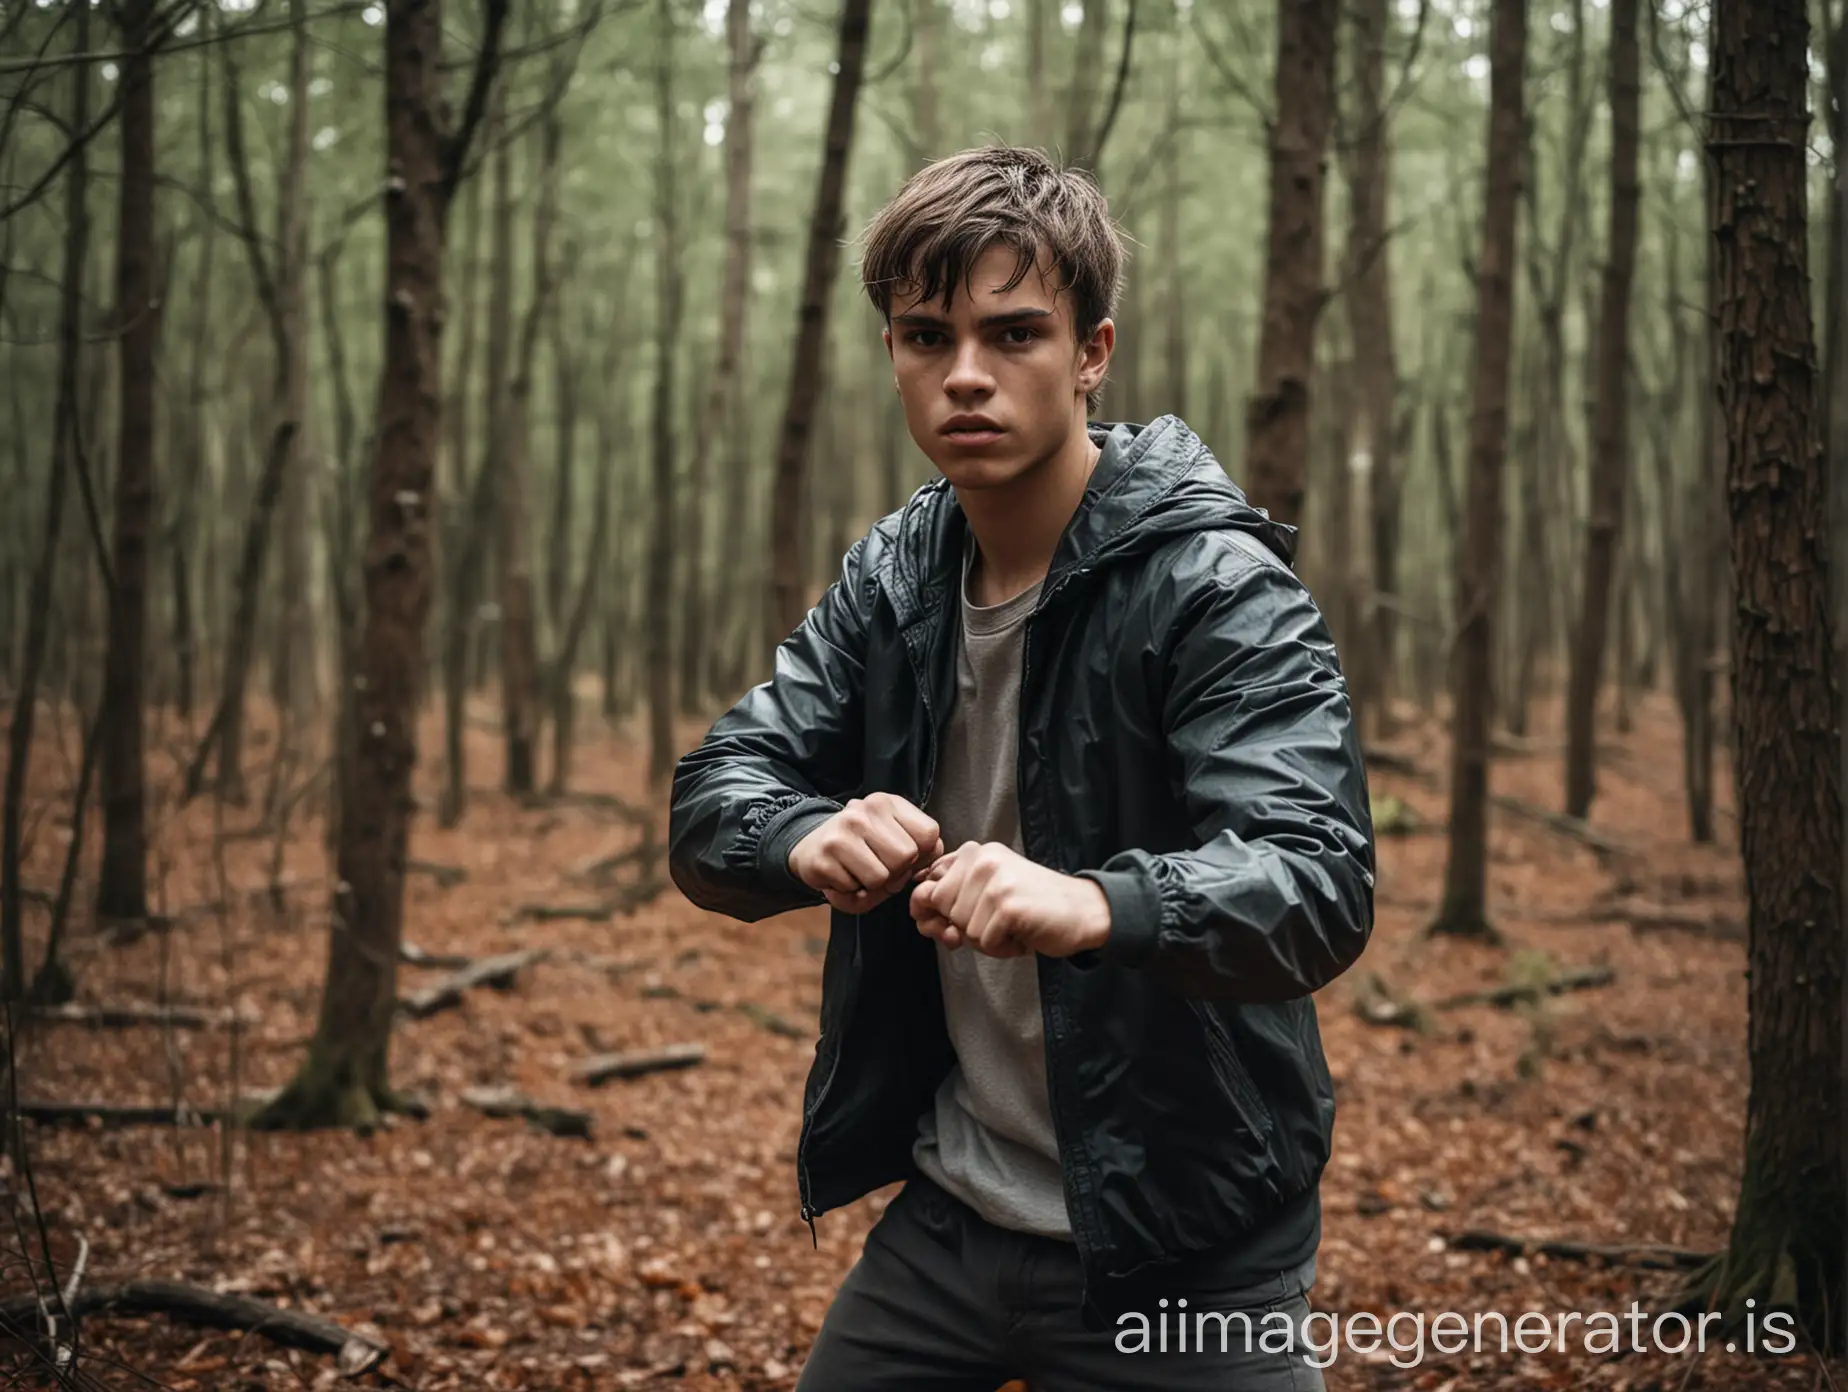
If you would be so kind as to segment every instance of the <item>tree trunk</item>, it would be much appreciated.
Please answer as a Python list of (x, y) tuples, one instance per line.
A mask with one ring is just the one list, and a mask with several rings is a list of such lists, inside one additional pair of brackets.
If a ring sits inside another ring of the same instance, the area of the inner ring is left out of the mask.
[[(550, 673), (553, 726), (553, 751), (548, 793), (560, 797), (567, 790), (576, 708), (572, 677), (596, 599), (603, 587), (610, 526), (612, 481), (617, 453), (616, 414), (607, 400), (600, 401), (597, 412), (596, 451), (596, 479), (590, 535), (583, 573), (562, 617)], [(618, 364), (622, 335), (611, 334), (609, 364)], [(559, 347), (561, 378), (568, 374), (561, 331)], [(617, 369), (610, 365), (602, 376), (607, 383), (618, 379)]]
[[(1637, 0), (1611, 0), (1610, 96), (1612, 132), (1610, 227), (1600, 311), (1598, 390), (1590, 514), (1587, 527), (1579, 618), (1573, 640), (1567, 698), (1566, 813), (1583, 819), (1588, 813), (1595, 791), (1595, 720), (1621, 535), (1629, 452), (1627, 407), (1629, 300), (1636, 253), (1640, 87)], [(1627, 621), (1627, 594), (1617, 596), (1626, 609), (1619, 622)], [(1627, 672), (1618, 671), (1619, 683), (1627, 681)]]
[(147, 913), (143, 683), (149, 537), (154, 504), (155, 366), (159, 320), (154, 238), (155, 112), (153, 53), (154, 0), (124, 0), (117, 13), (125, 55), (120, 72), (122, 146), (117, 249), (116, 322), (119, 335), (118, 434), (114, 500), (113, 555), (103, 697), (101, 771), (104, 834), (96, 911), (99, 917), (139, 920)]
[(1334, 106), (1338, 6), (1335, 0), (1278, 0), (1274, 116), (1269, 129), (1269, 205), (1263, 309), (1255, 390), (1247, 405), (1246, 473), (1251, 500), (1280, 522), (1294, 526), (1301, 521), (1309, 464), (1309, 386), (1314, 362), (1316, 322), (1323, 304), (1324, 221), (1323, 212), (1326, 153)]
[(779, 437), (771, 515), (772, 571), (766, 638), (773, 648), (802, 622), (807, 609), (801, 508), (811, 440), (814, 410), (826, 357), (827, 310), (839, 260), (847, 169), (851, 152), (858, 93), (863, 78), (872, 0), (843, 0), (835, 75), (823, 157), (809, 229), (804, 281), (799, 307), (797, 339), (791, 365), (786, 407)]
[(675, 374), (683, 296), (675, 168), (674, 66), (676, 61), (675, 23), (671, 0), (658, 0), (656, 207), (657, 299), (655, 376), (652, 409), (652, 449), (653, 521), (648, 542), (647, 582), (645, 598), (651, 785), (659, 789), (671, 774), (675, 758), (673, 737), (672, 592), (676, 521), (674, 490), (675, 436)]
[[(195, 280), (188, 298), (194, 312), (191, 351), (187, 380), (185, 429), (172, 435), (181, 453), (170, 468), (175, 484), (174, 510), (166, 541), (170, 568), (177, 713), (189, 726), (197, 691), (196, 668), (199, 644), (192, 577), (192, 549), (200, 542), (199, 511), (196, 500), (206, 475), (206, 366), (208, 362), (217, 225), (208, 219), (203, 230)], [(198, 106), (199, 177), (203, 186), (212, 188), (215, 178), (215, 155), (211, 117), (211, 57), (208, 49), (200, 54)], [(210, 19), (202, 14), (202, 26)]]
[(278, 300), (284, 331), (290, 346), (282, 382), (281, 408), (287, 419), (297, 422), (283, 482), (279, 620), (274, 687), (280, 719), (295, 720), (311, 713), (317, 697), (309, 567), (310, 495), (307, 476), (306, 423), (308, 404), (309, 318), (307, 308), (308, 231), (306, 173), (309, 154), (309, 111), (313, 66), (305, 0), (290, 0), (291, 46), (288, 155), (279, 190), (278, 246), (279, 250)]
[(938, 0), (910, 0), (913, 32), (912, 46), (915, 58), (911, 90), (912, 126), (922, 163), (941, 159), (950, 152), (945, 146), (940, 113), (938, 68), (941, 56), (943, 11)]
[(1189, 411), (1188, 308), (1187, 258), (1182, 234), (1183, 170), (1181, 122), (1183, 83), (1179, 29), (1170, 39), (1169, 103), (1167, 115), (1170, 131), (1163, 153), (1163, 193), (1160, 228), (1161, 259), (1167, 273), (1163, 294), (1164, 361), (1162, 391), (1151, 404), (1151, 413), (1171, 413), (1184, 419)]
[(1353, 359), (1353, 431), (1346, 460), (1354, 508), (1353, 528), (1346, 545), (1352, 624), (1349, 640), (1354, 662), (1350, 677), (1358, 721), (1370, 739), (1384, 733), (1387, 666), (1393, 634), (1389, 609), (1376, 603), (1378, 593), (1392, 593), (1390, 551), (1398, 529), (1394, 444), (1397, 371), (1391, 296), (1388, 213), (1391, 170), (1384, 54), (1392, 22), (1389, 0), (1362, 0), (1351, 17), (1356, 95), (1356, 121), (1348, 167), (1350, 217), (1344, 275)]
[[(83, 284), (88, 248), (88, 157), (84, 144), (75, 145), (64, 174), (66, 203), (54, 428), (45, 513), (39, 532), (39, 549), (31, 575), (18, 686), (8, 730), (8, 753), (3, 802), (0, 806), (0, 992), (8, 1002), (20, 1000), (26, 988), (23, 945), (22, 848), (26, 778), (31, 752), (41, 673), (48, 639), (67, 482), (78, 443), (78, 389), (83, 333)], [(81, 131), (88, 127), (90, 65), (79, 62), (69, 67), (71, 85), (70, 130)], [(90, 6), (78, 6), (72, 52), (88, 53), (90, 43)]]
[(1818, 399), (1810, 304), (1806, 192), (1808, 14), (1801, 0), (1716, 0), (1712, 24), (1712, 96), (1708, 148), (1716, 177), (1710, 274), (1714, 288), (1717, 394), (1725, 434), (1734, 597), (1732, 691), (1741, 840), (1749, 902), (1749, 1092), (1743, 1177), (1728, 1251), (1708, 1296), (1731, 1317), (1743, 1317), (1747, 1298), (1760, 1307), (1792, 1306), (1818, 1345), (1839, 1350), (1844, 1342), (1843, 988), (1841, 765), (1829, 606), (1827, 478), (1817, 449)]
[(1034, 146), (1046, 152), (1050, 149), (1053, 137), (1052, 90), (1048, 72), (1047, 52), (1048, 9), (1053, 0), (1026, 0), (1028, 32), (1027, 90), (1030, 107), (1030, 138)]
[(751, 284), (752, 179), (757, 71), (764, 43), (751, 29), (749, 0), (731, 0), (727, 7), (728, 83), (729, 107), (725, 135), (725, 252), (718, 351), (707, 412), (724, 450), (723, 534), (727, 541), (718, 558), (728, 603), (720, 622), (714, 624), (713, 685), (729, 690), (737, 683), (736, 658), (755, 629), (757, 585), (746, 544), (754, 476), (749, 419), (749, 392), (743, 369)]
[(502, 470), (496, 491), (495, 534), (500, 600), (500, 657), (506, 749), (505, 790), (514, 795), (528, 795), (536, 789), (536, 746), (540, 694), (528, 500), (531, 446), (530, 409), (538, 338), (556, 284), (550, 245), (557, 217), (562, 126), (553, 102), (542, 120), (542, 155), (533, 234), (533, 288), (522, 331), (505, 413), (505, 446), (499, 451)]
[[(444, 511), (442, 578), (445, 586), (440, 647), (444, 741), (443, 781), (438, 801), (438, 822), (447, 829), (458, 825), (467, 802), (466, 707), (469, 650), (475, 624), (480, 584), (481, 536), (492, 501), (491, 489), (493, 449), (489, 432), (499, 417), (484, 415), (482, 432), (490, 441), (472, 475), (468, 464), (476, 331), (479, 319), (477, 295), (486, 178), (479, 173), (471, 180), (466, 207), (466, 259), (461, 298), (463, 337), (446, 391), (449, 428), (449, 479), (455, 494)], [(495, 96), (489, 139), (498, 139), (500, 96)], [(486, 395), (489, 413), (497, 410), (491, 365)], [(495, 354), (491, 324), (489, 353)], [(491, 361), (504, 367), (504, 358), (496, 356)]]
[(343, 696), (353, 704), (354, 747), (342, 761), (333, 921), (318, 1027), (302, 1069), (253, 1126), (373, 1125), (381, 1109), (400, 1105), (389, 1086), (388, 1059), (402, 931), (403, 890), (417, 752), (415, 723), (425, 669), (423, 634), (433, 583), (436, 465), (440, 441), (444, 245), (448, 208), (497, 58), (508, 0), (489, 0), (475, 72), (461, 124), (453, 135), (441, 128), (442, 0), (389, 0), (385, 40), (386, 162), (394, 180), (385, 198), (387, 226), (386, 330), (369, 491), (369, 536), (363, 562), (366, 603), (357, 672)]
[(549, 306), (548, 318), (551, 324), (554, 392), (554, 457), (552, 503), (545, 554), (545, 584), (546, 614), (553, 652), (558, 649), (572, 602), (571, 588), (573, 537), (577, 500), (575, 472), (580, 398), (580, 370), (574, 358), (562, 305)]
[(1513, 322), (1516, 222), (1523, 172), (1524, 75), (1527, 19), (1525, 0), (1493, 0), (1490, 41), (1491, 84), (1482, 244), (1476, 268), (1478, 293), (1469, 447), (1466, 530), (1458, 578), (1457, 638), (1453, 663), (1454, 702), (1448, 856), (1443, 899), (1431, 931), (1489, 938), (1494, 932), (1487, 918), (1487, 839), (1489, 724), (1492, 698), (1493, 632), (1500, 580), (1503, 466), (1507, 440), (1509, 372)]
[[(194, 796), (202, 784), (205, 761), (216, 744), (218, 795), (240, 805), (247, 797), (241, 758), (249, 670), (254, 657), (264, 569), (274, 515), (292, 473), (298, 473), (307, 402), (306, 268), (307, 222), (304, 204), (307, 159), (310, 44), (302, 0), (292, 0), (291, 112), (288, 160), (278, 174), (277, 254), (273, 267), (254, 231), (244, 238), (252, 275), (270, 326), (275, 362), (269, 413), (269, 443), (245, 525), (219, 706), (212, 719), (217, 741), (204, 741), (186, 778), (186, 797)], [(273, 683), (279, 709), (294, 695), (296, 648), (305, 629), (305, 552), (295, 560), (302, 573), (289, 573), (289, 547), (305, 547), (305, 536), (283, 544), (285, 558)], [(220, 48), (224, 68), (226, 129), (233, 174), (244, 224), (254, 230), (256, 217), (243, 141), (242, 86), (232, 44)], [(290, 505), (300, 512), (305, 502), (306, 486), (290, 492)], [(304, 524), (285, 507), (284, 531), (299, 530)]]

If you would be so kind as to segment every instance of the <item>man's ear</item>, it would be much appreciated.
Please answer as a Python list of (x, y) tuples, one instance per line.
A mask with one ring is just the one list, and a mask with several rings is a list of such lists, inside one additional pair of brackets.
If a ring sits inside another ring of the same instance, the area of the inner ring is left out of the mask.
[(889, 323), (882, 329), (882, 341), (887, 351), (889, 361), (892, 357), (893, 351), (893, 343), (891, 329)]
[(1096, 391), (1104, 380), (1114, 348), (1115, 332), (1113, 320), (1106, 318), (1098, 324), (1087, 341), (1081, 346), (1078, 377), (1080, 389), (1087, 394)]

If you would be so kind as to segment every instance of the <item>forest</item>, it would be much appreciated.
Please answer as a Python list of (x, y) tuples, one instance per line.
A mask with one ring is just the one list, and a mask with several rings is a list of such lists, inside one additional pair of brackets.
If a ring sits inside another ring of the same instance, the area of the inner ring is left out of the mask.
[[(37, 0), (0, 0), (0, 1007), (0, 1369), (13, 1387), (792, 1388), (828, 1302), (891, 1190), (804, 1224), (792, 1171), (820, 998), (826, 910), (748, 925), (694, 908), (666, 874), (667, 796), (676, 761), (772, 664), (859, 538), (936, 476), (910, 434), (857, 263), (866, 222), (927, 161), (991, 142), (1040, 147), (1096, 180), (1131, 245), (1101, 421), (1184, 417), (1251, 500), (1300, 530), (1296, 567), (1333, 631), (1365, 754), (1378, 859), (1372, 942), (1317, 1002), (1340, 1107), (1313, 1303), (1337, 1313), (1648, 1310), (1654, 1347), (1343, 1352), (1330, 1388), (1823, 1388), (1848, 1375), (1848, 1034), (1840, 704), (1848, 450), (1848, 185), (1835, 161), (1848, 111), (1848, 8), (1834, 0)], [(1746, 1344), (1744, 1321), (1775, 1308), (1799, 1331), (1786, 1349)], [(1729, 1337), (1672, 1347), (1702, 1311)]]

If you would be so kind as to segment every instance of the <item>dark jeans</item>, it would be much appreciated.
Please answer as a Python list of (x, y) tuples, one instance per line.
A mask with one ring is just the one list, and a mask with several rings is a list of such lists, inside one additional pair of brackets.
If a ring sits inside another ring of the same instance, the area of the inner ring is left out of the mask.
[[(1010, 1378), (1024, 1378), (1033, 1392), (1127, 1392), (1131, 1389), (1210, 1389), (1215, 1392), (1320, 1392), (1325, 1384), (1303, 1335), (1314, 1263), (1256, 1286), (1218, 1290), (1208, 1277), (1170, 1278), (1153, 1285), (1135, 1314), (1119, 1316), (1100, 1333), (1085, 1330), (1080, 1311), (1084, 1283), (1073, 1244), (1000, 1229), (926, 1178), (913, 1178), (880, 1217), (830, 1309), (799, 1380), (797, 1392), (992, 1392)], [(1296, 1336), (1293, 1351), (1280, 1351), (1284, 1335), (1274, 1311), (1288, 1316)]]

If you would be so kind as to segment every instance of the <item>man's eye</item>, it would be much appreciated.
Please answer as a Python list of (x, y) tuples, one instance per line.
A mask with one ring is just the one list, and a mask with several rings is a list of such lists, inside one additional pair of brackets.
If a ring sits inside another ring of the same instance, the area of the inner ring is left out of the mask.
[(1022, 326), (1012, 326), (1004, 331), (1004, 338), (1006, 342), (1016, 345), (1026, 344), (1031, 342), (1038, 336), (1033, 329)]
[(910, 331), (906, 336), (907, 342), (919, 348), (930, 348), (938, 346), (938, 342), (942, 337), (941, 333), (935, 330), (922, 329)]

